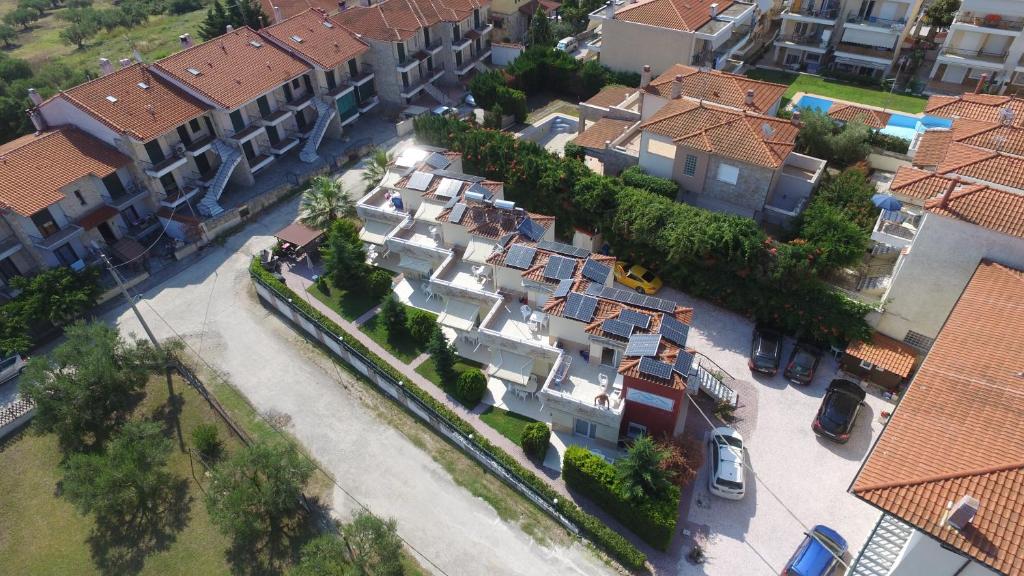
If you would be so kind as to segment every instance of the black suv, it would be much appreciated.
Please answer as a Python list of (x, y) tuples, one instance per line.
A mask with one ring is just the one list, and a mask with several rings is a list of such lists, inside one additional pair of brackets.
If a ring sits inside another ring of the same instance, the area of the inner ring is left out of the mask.
[(764, 373), (770, 375), (775, 375), (780, 364), (783, 338), (782, 334), (776, 330), (759, 325), (755, 327), (753, 334), (750, 357), (748, 361), (748, 367), (753, 371)]
[(848, 380), (836, 379), (831, 382), (812, 425), (814, 432), (840, 443), (847, 442), (859, 412), (864, 403), (866, 392), (857, 384)]
[(784, 377), (791, 382), (801, 385), (808, 385), (813, 379), (822, 354), (821, 349), (814, 345), (806, 342), (798, 342), (794, 347), (791, 353), (784, 372)]

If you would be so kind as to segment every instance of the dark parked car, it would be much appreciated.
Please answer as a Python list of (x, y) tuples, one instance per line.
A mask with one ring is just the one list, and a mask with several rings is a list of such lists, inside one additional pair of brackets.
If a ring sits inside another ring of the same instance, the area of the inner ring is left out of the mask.
[(825, 436), (839, 443), (845, 443), (848, 439), (867, 393), (857, 384), (848, 380), (838, 379), (831, 382), (812, 425), (813, 430), (820, 435)]
[(791, 353), (784, 372), (785, 378), (791, 382), (802, 385), (809, 384), (813, 379), (822, 354), (821, 350), (817, 347), (811, 344), (803, 342), (798, 342)]
[(747, 364), (751, 370), (771, 375), (776, 375), (781, 360), (781, 356), (783, 336), (779, 331), (760, 326), (754, 328), (750, 357)]
[(844, 538), (834, 530), (824, 525), (815, 525), (807, 534), (805, 538), (785, 567), (782, 576), (828, 576), (838, 563), (837, 557), (841, 557), (846, 553), (848, 546)]

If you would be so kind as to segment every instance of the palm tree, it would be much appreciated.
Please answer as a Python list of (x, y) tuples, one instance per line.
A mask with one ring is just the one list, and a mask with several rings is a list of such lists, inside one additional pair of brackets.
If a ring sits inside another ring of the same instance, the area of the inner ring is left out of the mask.
[(304, 191), (300, 204), (300, 221), (307, 226), (323, 230), (327, 229), (332, 222), (340, 218), (353, 215), (355, 211), (354, 202), (348, 195), (338, 180), (325, 176), (317, 176), (310, 181), (310, 188)]
[(644, 435), (636, 439), (625, 457), (619, 460), (615, 464), (618, 483), (627, 499), (637, 499), (656, 498), (664, 494), (670, 484), (669, 472), (661, 468), (660, 463), (668, 456), (668, 451), (654, 442), (651, 437)]
[(387, 171), (388, 167), (392, 161), (392, 157), (386, 150), (375, 148), (371, 154), (362, 178), (368, 191), (380, 183)]

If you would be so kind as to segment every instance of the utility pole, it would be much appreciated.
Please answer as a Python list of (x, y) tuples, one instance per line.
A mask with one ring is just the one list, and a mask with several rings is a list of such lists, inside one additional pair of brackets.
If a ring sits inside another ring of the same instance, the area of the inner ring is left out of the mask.
[(135, 315), (142, 326), (154, 347), (157, 351), (162, 352), (161, 346), (138, 309), (134, 301), (129, 294), (120, 277), (116, 269), (112, 264), (106, 254), (101, 251), (99, 254), (118, 286), (122, 294), (131, 307)]

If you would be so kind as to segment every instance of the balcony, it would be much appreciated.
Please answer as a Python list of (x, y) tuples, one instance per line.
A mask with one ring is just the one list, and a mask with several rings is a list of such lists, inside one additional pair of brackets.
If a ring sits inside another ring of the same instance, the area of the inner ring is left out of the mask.
[(150, 164), (145, 169), (146, 174), (154, 178), (159, 178), (167, 174), (173, 170), (186, 164), (187, 160), (185, 156), (180, 154), (174, 154), (155, 164)]
[(357, 87), (362, 85), (374, 78), (374, 73), (370, 70), (368, 65), (364, 65), (363, 70), (356, 76), (349, 78), (348, 82), (352, 85)]
[(354, 106), (343, 111), (339, 111), (339, 120), (341, 121), (341, 125), (345, 126), (354, 122), (359, 118), (360, 112), (359, 107)]
[(161, 206), (169, 208), (174, 208), (184, 203), (198, 195), (201, 190), (198, 186), (190, 186), (185, 188), (168, 193), (165, 196), (161, 201)]
[(838, 9), (830, 7), (829, 8), (813, 7), (795, 6), (783, 10), (780, 16), (784, 19), (825, 24), (834, 24), (839, 14)]
[(289, 134), (277, 142), (276, 144), (272, 143), (270, 145), (270, 150), (272, 154), (279, 156), (284, 154), (299, 144), (300, 140), (296, 136)]
[(967, 30), (976, 29), (984, 29), (982, 30), (976, 30), (1011, 36), (1016, 36), (1019, 31), (1024, 30), (1024, 19), (1005, 19), (997, 14), (986, 14), (982, 15), (972, 12), (960, 12), (953, 23), (953, 26)]
[(261, 133), (265, 132), (265, 127), (260, 124), (253, 124), (239, 131), (228, 137), (240, 143), (250, 140), (254, 138)]
[(21, 250), (23, 246), (22, 246), (21, 241), (13, 234), (11, 234), (0, 240), (0, 261), (7, 258)]
[(837, 56), (841, 55), (848, 58), (859, 59), (864, 59), (873, 63), (887, 65), (891, 64), (895, 52), (894, 51), (845, 42), (841, 42), (836, 45), (835, 52)]
[(487, 48), (476, 56), (465, 59), (464, 58), (462, 67), (456, 69), (456, 74), (459, 76), (465, 75), (475, 67), (477, 63), (482, 61), (491, 55), (491, 49)]
[(453, 52), (458, 52), (467, 47), (470, 43), (472, 39), (468, 35), (464, 35), (459, 38), (452, 41), (451, 48)]
[(83, 228), (76, 224), (69, 224), (54, 233), (44, 237), (34, 236), (30, 235), (34, 245), (39, 248), (51, 251), (66, 243), (79, 235), (83, 232)]
[(813, 35), (782, 35), (778, 36), (774, 43), (777, 46), (787, 48), (794, 48), (817, 53), (824, 53), (828, 47), (828, 42), (823, 40), (818, 33)]
[(150, 213), (133, 222), (128, 222), (128, 227), (122, 229), (126, 235), (137, 240), (144, 237), (160, 228), (160, 221), (154, 214)]
[(910, 214), (901, 212), (900, 214), (902, 221), (884, 218), (888, 213), (882, 210), (877, 220), (871, 236), (876, 242), (882, 243), (892, 247), (901, 248), (909, 247), (912, 243), (916, 235), (917, 228), (913, 223), (917, 220)]
[(118, 210), (122, 210), (132, 204), (137, 200), (149, 195), (149, 191), (143, 187), (134, 187), (136, 188), (127, 189), (125, 193), (117, 197), (111, 196), (106, 203), (114, 208)]
[(269, 165), (275, 158), (273, 155), (261, 154), (249, 161), (251, 173), (255, 174)]
[(1005, 60), (1007, 55), (1007, 51), (990, 52), (982, 50), (967, 50), (951, 47), (944, 47), (940, 52), (939, 58), (941, 62), (965, 65), (978, 66), (989, 68), (995, 70), (1001, 69)]
[[(622, 388), (622, 378), (613, 367), (588, 364), (575, 350), (566, 349), (559, 357), (540, 391), (543, 403), (550, 407), (617, 430), (620, 423), (626, 402), (621, 398)], [(602, 397), (607, 397), (607, 403), (600, 401)]]
[(292, 115), (294, 112), (287, 109), (281, 109), (264, 116), (259, 121), (260, 125), (265, 126), (275, 126), (281, 123)]
[(401, 90), (400, 95), (404, 98), (410, 98), (422, 91), (425, 85), (431, 83), (443, 74), (443, 68), (439, 68), (431, 72), (427, 72), (428, 76), (416, 83), (412, 83)]
[(304, 108), (312, 103), (314, 96), (313, 94), (308, 94), (302, 97), (285, 103), (285, 107), (293, 112), (298, 111)]
[(846, 22), (849, 25), (853, 25), (862, 26), (898, 34), (902, 32), (907, 23), (906, 19), (893, 20), (880, 18), (873, 16), (860, 16), (852, 14), (847, 17)]
[(380, 101), (378, 95), (374, 95), (360, 103), (358, 108), (360, 113), (365, 113), (367, 112), (379, 104)]
[(195, 140), (186, 147), (186, 155), (195, 157), (202, 154), (211, 149), (214, 138), (211, 136), (205, 136), (196, 140)]

